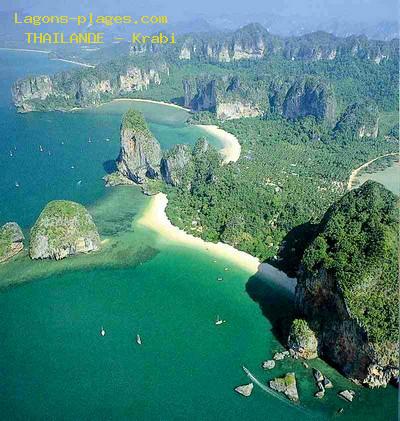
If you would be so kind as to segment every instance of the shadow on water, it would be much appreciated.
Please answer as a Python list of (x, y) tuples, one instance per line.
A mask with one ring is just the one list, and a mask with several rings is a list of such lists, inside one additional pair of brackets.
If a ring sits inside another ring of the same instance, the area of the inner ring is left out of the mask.
[(246, 291), (253, 301), (257, 302), (263, 314), (270, 322), (272, 326), (272, 332), (277, 339), (283, 344), (286, 342), (290, 324), (294, 316), (294, 297), (287, 291), (259, 275), (255, 274), (249, 278), (246, 284)]
[(113, 172), (117, 171), (117, 168), (115, 160), (110, 160), (103, 162), (103, 167), (106, 173), (109, 174), (113, 173)]

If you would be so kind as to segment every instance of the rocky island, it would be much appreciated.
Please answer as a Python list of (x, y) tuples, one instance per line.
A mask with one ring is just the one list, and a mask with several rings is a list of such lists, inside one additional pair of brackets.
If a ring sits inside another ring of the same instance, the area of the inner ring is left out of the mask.
[(160, 173), (161, 149), (159, 142), (154, 137), (148, 128), (144, 118), (140, 112), (130, 109), (124, 115), (120, 131), (120, 153), (117, 159), (117, 166), (120, 174), (138, 184), (142, 184), (147, 179), (154, 179), (159, 177)]
[(80, 253), (87, 253), (93, 251), (98, 250), (100, 246), (100, 238), (96, 227), (88, 211), (82, 205), (70, 201), (59, 200), (48, 203), (41, 213), (31, 231), (29, 254), (32, 259), (55, 259), (57, 260)]
[(17, 254), (23, 250), (24, 246), (23, 242), (25, 238), (19, 225), (14, 222), (9, 222), (0, 227), (0, 264), (10, 259)]

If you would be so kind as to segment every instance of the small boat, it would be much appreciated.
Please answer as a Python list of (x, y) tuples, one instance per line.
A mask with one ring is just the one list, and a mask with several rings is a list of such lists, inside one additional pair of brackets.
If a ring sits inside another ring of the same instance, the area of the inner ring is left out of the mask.
[(9, 154), (11, 158), (12, 156), (13, 158), (13, 154), (11, 150)]
[(43, 152), (44, 150), (42, 146), (43, 145), (39, 145), (40, 152)]
[(108, 138), (106, 138), (106, 142), (109, 142), (111, 140)]
[(136, 337), (136, 343), (139, 345), (143, 344), (142, 343), (141, 338), (139, 334), (137, 334)]
[(227, 271), (230, 269), (227, 267), (225, 267), (224, 270)]
[(83, 180), (79, 180), (77, 183), (77, 185), (81, 185), (82, 181)]
[(100, 332), (101, 336), (105, 336), (106, 333), (104, 328), (102, 327), (101, 326), (101, 331)]
[(72, 165), (71, 168), (72, 169), (76, 168)]
[(223, 276), (222, 278), (221, 276), (216, 279), (219, 281), (223, 281)]
[(19, 185), (18, 181), (15, 182), (15, 187), (17, 187), (17, 188), (21, 186)]
[(92, 141), (90, 137), (89, 136), (88, 143), (92, 143)]
[(220, 325), (227, 322), (225, 321), (227, 320), (223, 320), (219, 318), (219, 314), (217, 317), (217, 320), (215, 321), (215, 325)]

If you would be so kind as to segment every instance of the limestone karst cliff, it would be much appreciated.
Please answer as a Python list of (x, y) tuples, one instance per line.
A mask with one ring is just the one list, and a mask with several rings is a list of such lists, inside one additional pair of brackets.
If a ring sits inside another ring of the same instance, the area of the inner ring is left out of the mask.
[(146, 90), (151, 85), (159, 85), (164, 77), (168, 75), (169, 69), (165, 63), (149, 64), (143, 65), (126, 63), (121, 61), (115, 63), (111, 62), (92, 68), (75, 70), (58, 73), (52, 76), (35, 76), (15, 82), (12, 88), (13, 101), (19, 112), (24, 112), (48, 110), (68, 110), (74, 107), (86, 107), (96, 105), (115, 98)]
[(131, 109), (124, 115), (120, 131), (120, 153), (117, 159), (117, 164), (118, 170), (122, 175), (138, 184), (142, 184), (146, 178), (153, 179), (159, 177), (160, 173), (161, 149), (160, 145), (149, 130), (143, 116), (140, 112)]

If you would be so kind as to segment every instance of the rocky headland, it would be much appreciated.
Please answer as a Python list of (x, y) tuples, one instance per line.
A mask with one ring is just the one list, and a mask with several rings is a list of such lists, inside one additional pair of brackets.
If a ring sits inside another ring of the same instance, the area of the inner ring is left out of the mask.
[(345, 375), (358, 383), (372, 387), (385, 386), (399, 375), (398, 360), (399, 339), (398, 324), (398, 222), (397, 197), (378, 183), (369, 181), (359, 188), (351, 191), (328, 209), (319, 226), (316, 237), (304, 254), (297, 284), (295, 298), (297, 311), (308, 323), (295, 321), (291, 330), (289, 345), (296, 352), (306, 352), (315, 355), (316, 345), (320, 356), (333, 364)]

